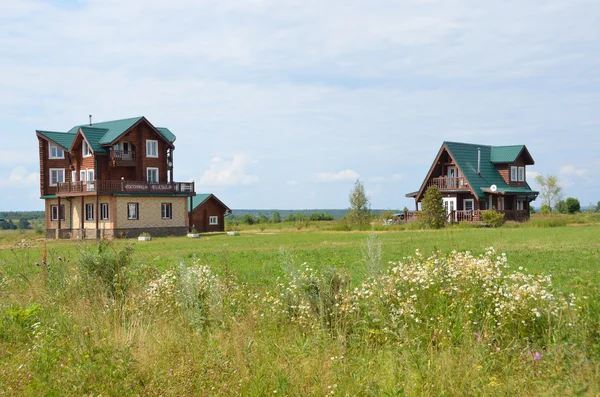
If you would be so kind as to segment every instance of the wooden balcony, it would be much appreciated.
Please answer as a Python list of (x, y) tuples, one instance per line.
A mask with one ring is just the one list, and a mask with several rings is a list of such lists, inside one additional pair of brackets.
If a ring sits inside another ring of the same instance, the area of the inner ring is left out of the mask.
[(158, 183), (143, 181), (129, 181), (121, 180), (117, 181), (103, 180), (94, 180), (96, 181), (69, 182), (59, 183), (57, 186), (57, 196), (64, 197), (72, 196), (93, 195), (121, 193), (144, 193), (149, 195), (158, 194), (175, 194), (189, 196), (195, 196), (195, 190), (194, 182), (180, 182)]
[(461, 190), (465, 190), (465, 191), (469, 190), (468, 181), (463, 177), (453, 177), (455, 178), (447, 177), (439, 177), (437, 178), (433, 178), (428, 182), (427, 187), (428, 188), (431, 186), (436, 186), (440, 191), (455, 190), (453, 191)]
[(110, 165), (114, 167), (115, 166), (136, 166), (136, 152), (132, 150), (126, 151), (120, 150), (116, 150), (112, 147), (110, 150)]

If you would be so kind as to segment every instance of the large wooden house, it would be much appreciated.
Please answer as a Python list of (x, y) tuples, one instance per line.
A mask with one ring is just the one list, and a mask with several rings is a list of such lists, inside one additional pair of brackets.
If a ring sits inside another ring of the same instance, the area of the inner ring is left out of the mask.
[(51, 238), (96, 238), (129, 237), (145, 232), (155, 235), (183, 235), (189, 230), (188, 198), (195, 195), (194, 182), (173, 182), (173, 156), (175, 137), (167, 128), (156, 128), (144, 117), (140, 117), (91, 124), (91, 115), (89, 124), (76, 126), (65, 132), (36, 130), (39, 144), (41, 198), (45, 200), (46, 222), (46, 237)]
[(538, 192), (532, 190), (527, 182), (527, 166), (533, 165), (534, 161), (525, 145), (499, 146), (491, 146), (452, 142), (444, 142), (418, 191), (407, 194), (406, 197), (414, 198), (417, 211), (427, 189), (435, 185), (441, 193), (449, 221), (481, 221), (481, 211), (492, 208), (505, 215), (505, 220), (515, 220), (520, 221), (529, 219), (530, 203), (537, 197)]

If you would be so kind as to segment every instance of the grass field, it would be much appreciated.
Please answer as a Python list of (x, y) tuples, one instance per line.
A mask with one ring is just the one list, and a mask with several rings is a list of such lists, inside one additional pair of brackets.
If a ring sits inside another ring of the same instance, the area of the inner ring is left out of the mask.
[[(588, 224), (552, 227), (450, 228), (439, 231), (415, 230), (392, 230), (369, 232), (334, 232), (325, 224), (303, 228), (279, 226), (262, 230), (242, 229), (240, 235), (212, 234), (198, 238), (156, 238), (149, 242), (115, 241), (99, 250), (95, 242), (48, 241), (45, 249), (47, 264), (43, 265), (44, 240), (36, 235), (4, 232), (0, 238), (0, 391), (10, 395), (291, 395), (600, 395), (600, 225)], [(552, 275), (552, 285), (536, 275)], [(500, 253), (506, 253), (508, 267), (504, 267)], [(476, 257), (450, 254), (469, 251)], [(492, 246), (497, 252), (480, 258)], [(438, 250), (438, 258), (427, 259)]]

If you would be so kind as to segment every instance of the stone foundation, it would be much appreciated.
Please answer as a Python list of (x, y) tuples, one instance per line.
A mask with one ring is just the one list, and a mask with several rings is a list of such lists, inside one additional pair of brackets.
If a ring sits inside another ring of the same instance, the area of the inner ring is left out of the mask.
[(142, 233), (148, 233), (153, 237), (183, 236), (187, 234), (188, 230), (186, 226), (178, 227), (135, 228), (107, 229), (71, 229), (73, 230), (65, 229), (46, 229), (45, 235), (47, 239), (102, 239), (125, 238), (136, 238)]

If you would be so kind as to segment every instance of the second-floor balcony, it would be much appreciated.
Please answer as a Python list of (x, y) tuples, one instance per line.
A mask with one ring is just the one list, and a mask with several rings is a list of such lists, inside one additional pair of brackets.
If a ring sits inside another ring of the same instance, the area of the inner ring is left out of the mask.
[(143, 181), (109, 180), (95, 180), (91, 181), (67, 182), (57, 184), (57, 196), (65, 197), (70, 196), (92, 195), (122, 193), (146, 193), (150, 195), (155, 194), (175, 194), (189, 196), (195, 196), (195, 190), (194, 182), (164, 182), (160, 183)]
[(113, 166), (136, 166), (136, 154), (135, 150), (119, 150), (112, 148), (110, 150), (110, 164)]
[(431, 178), (427, 185), (427, 188), (431, 186), (436, 186), (440, 191), (445, 190), (469, 190), (469, 186), (467, 180), (463, 177), (440, 177), (436, 178)]

